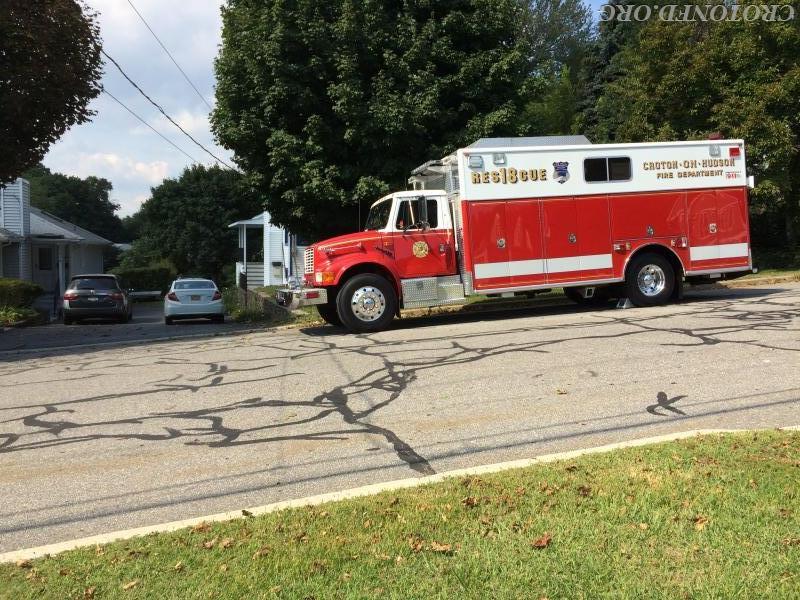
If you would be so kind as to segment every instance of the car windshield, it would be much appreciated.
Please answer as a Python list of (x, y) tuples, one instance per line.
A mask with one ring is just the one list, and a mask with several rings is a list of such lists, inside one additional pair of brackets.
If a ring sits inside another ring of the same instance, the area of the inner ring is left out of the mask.
[(90, 278), (81, 278), (73, 279), (70, 283), (69, 288), (73, 290), (116, 290), (118, 287), (115, 279), (108, 277), (103, 278), (99, 277), (94, 277)]
[(387, 225), (392, 204), (390, 199), (386, 199), (372, 206), (368, 215), (365, 225), (365, 230), (376, 230), (384, 228)]
[(211, 289), (215, 289), (215, 286), (213, 282), (209, 280), (197, 280), (193, 281), (176, 281), (174, 285), (174, 290), (188, 290)]

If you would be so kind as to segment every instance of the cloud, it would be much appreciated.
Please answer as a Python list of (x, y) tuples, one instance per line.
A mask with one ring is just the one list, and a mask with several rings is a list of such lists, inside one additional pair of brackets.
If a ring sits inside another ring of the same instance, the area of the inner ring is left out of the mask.
[[(97, 113), (90, 123), (72, 128), (52, 147), (43, 162), (52, 170), (83, 177), (93, 175), (110, 179), (114, 188), (112, 196), (121, 206), (120, 215), (133, 213), (149, 195), (150, 187), (158, 185), (166, 177), (177, 177), (192, 161), (146, 127), (108, 97), (103, 94), (90, 104)], [(230, 152), (216, 146), (209, 126), (208, 109), (125, 0), (87, 0), (88, 6), (97, 12), (104, 48), (140, 86), (198, 141), (218, 156), (229, 162)], [(161, 0), (131, 0), (204, 97), (213, 107), (214, 87), (213, 60), (217, 53), (221, 35), (220, 0), (207, 0), (167, 4)], [(193, 157), (207, 165), (215, 163), (212, 158), (176, 129), (123, 78), (113, 65), (107, 63), (102, 81), (103, 86), (143, 119)]]
[(60, 168), (60, 172), (81, 177), (93, 175), (110, 179), (122, 178), (127, 180), (140, 181), (147, 184), (158, 184), (166, 177), (169, 171), (169, 163), (159, 160), (147, 162), (139, 161), (112, 153), (95, 153), (91, 154), (81, 153), (74, 159), (73, 165)]

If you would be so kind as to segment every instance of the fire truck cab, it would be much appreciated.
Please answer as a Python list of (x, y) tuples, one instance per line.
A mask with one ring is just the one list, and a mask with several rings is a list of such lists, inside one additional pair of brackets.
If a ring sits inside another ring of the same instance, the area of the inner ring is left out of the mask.
[(278, 291), (278, 302), (288, 306), (316, 305), (323, 320), (361, 333), (385, 329), (402, 308), (418, 308), (462, 303), (473, 294), (508, 296), (560, 288), (577, 303), (598, 304), (613, 298), (627, 298), (636, 306), (660, 305), (680, 296), (683, 283), (740, 276), (752, 271), (749, 234), (747, 178), (743, 140), (718, 140), (633, 144), (591, 145), (583, 135), (533, 138), (485, 138), (444, 158), (425, 163), (411, 173), (408, 190), (390, 194), (371, 205), (363, 231), (318, 242), (306, 248), (303, 286)]

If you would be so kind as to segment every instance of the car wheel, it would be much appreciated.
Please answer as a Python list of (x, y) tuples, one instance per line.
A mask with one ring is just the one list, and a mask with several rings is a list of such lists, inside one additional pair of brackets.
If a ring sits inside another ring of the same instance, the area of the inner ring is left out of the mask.
[(673, 267), (665, 257), (654, 253), (645, 253), (634, 258), (628, 266), (626, 273), (625, 288), (627, 296), (635, 306), (654, 306), (667, 303), (672, 296), (675, 286), (675, 275)]
[(363, 274), (354, 276), (346, 282), (337, 295), (336, 303), (338, 316), (345, 327), (354, 332), (375, 332), (386, 328), (393, 319), (397, 309), (397, 297), (392, 284), (383, 277), (373, 274)]
[(324, 304), (317, 305), (317, 310), (321, 318), (327, 323), (340, 328), (343, 324), (337, 312), (336, 306), (335, 301)]
[(564, 293), (567, 298), (576, 303), (583, 306), (601, 306), (609, 302), (610, 297), (606, 288), (595, 288), (594, 295), (589, 298), (584, 298), (578, 288), (569, 287), (564, 289)]
[(165, 317), (164, 320), (165, 325), (173, 325), (174, 322), (172, 318), (170, 317)]
[(224, 315), (218, 315), (213, 317), (213, 322), (222, 324), (222, 322), (223, 324), (225, 319)]

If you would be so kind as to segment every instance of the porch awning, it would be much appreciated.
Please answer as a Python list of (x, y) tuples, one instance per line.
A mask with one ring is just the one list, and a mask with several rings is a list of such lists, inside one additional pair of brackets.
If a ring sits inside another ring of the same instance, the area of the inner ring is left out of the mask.
[(250, 228), (260, 228), (264, 226), (265, 220), (265, 213), (260, 214), (250, 219), (237, 221), (229, 225), (229, 228), (239, 227)]

